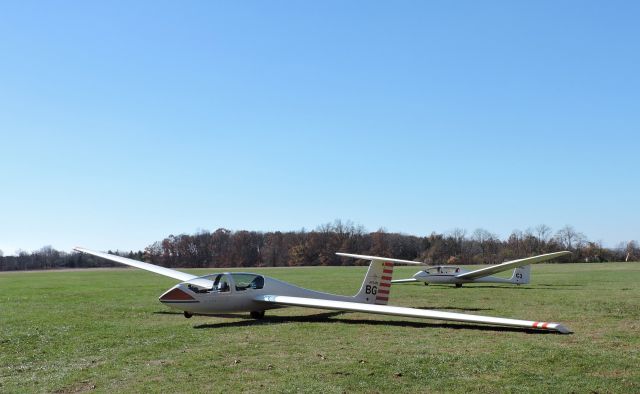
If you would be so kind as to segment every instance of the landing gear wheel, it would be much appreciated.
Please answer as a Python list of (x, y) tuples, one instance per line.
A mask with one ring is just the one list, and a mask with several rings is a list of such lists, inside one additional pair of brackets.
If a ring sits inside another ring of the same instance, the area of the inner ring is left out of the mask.
[(192, 313), (185, 311), (184, 310), (183, 314), (185, 318), (190, 318), (194, 315)]
[(460, 283), (458, 283), (456, 284), (455, 285), (456, 288), (461, 288), (462, 286), (462, 284)]
[(265, 311), (263, 310), (261, 311), (251, 311), (250, 314), (251, 318), (257, 319), (261, 319), (264, 318), (265, 314)]
[(426, 282), (423, 283), (425, 284), (423, 285), (428, 286), (428, 283)]

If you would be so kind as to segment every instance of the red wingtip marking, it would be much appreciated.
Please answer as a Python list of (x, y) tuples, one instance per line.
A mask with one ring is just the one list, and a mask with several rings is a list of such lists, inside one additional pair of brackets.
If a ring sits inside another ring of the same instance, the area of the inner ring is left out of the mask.
[(540, 322), (534, 322), (532, 326), (534, 327), (532, 328), (537, 328), (537, 327), (539, 323)]
[(541, 328), (546, 329), (549, 323), (546, 322), (542, 324)]

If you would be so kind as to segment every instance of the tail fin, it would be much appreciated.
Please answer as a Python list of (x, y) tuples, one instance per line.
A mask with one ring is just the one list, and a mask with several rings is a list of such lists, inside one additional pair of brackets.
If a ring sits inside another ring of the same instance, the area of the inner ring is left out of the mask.
[(527, 284), (531, 281), (530, 280), (531, 265), (528, 265), (520, 267), (514, 269), (512, 277), (511, 276), (510, 281), (511, 283), (520, 284)]
[(357, 255), (341, 253), (336, 253), (342, 256), (370, 260), (369, 268), (359, 291), (354, 297), (357, 302), (382, 305), (386, 305), (389, 299), (394, 263), (418, 264), (419, 265), (423, 263), (418, 262), (386, 258), (382, 257)]
[(359, 292), (354, 297), (358, 302), (382, 305), (386, 305), (389, 299), (391, 282), (393, 271), (393, 263), (380, 260), (372, 260)]

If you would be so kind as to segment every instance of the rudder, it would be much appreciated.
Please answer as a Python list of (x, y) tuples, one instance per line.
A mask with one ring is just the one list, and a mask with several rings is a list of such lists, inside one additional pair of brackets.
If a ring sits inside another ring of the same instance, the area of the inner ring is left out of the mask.
[(391, 283), (393, 271), (393, 263), (381, 260), (372, 260), (359, 292), (355, 296), (358, 302), (382, 305), (386, 305), (389, 299)]
[(520, 284), (527, 284), (531, 281), (530, 280), (531, 265), (528, 265), (520, 267), (514, 269), (512, 277), (510, 279), (511, 283)]

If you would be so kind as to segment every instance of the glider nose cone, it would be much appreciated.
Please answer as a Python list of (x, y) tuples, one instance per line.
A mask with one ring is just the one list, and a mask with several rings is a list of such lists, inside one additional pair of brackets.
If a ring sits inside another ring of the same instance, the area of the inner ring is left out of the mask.
[(162, 302), (177, 302), (192, 301), (196, 301), (191, 295), (177, 287), (172, 289), (171, 289), (166, 292), (158, 298)]

